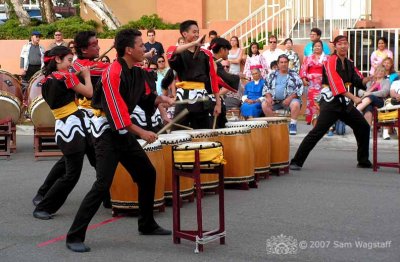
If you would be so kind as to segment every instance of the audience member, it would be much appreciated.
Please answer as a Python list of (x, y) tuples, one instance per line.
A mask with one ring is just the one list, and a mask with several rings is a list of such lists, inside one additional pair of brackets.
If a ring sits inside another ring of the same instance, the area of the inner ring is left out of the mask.
[[(321, 39), (322, 31), (318, 28), (312, 28), (310, 34), (310, 38), (311, 42), (307, 43), (307, 44), (304, 49), (304, 55), (305, 57), (309, 56), (313, 54), (313, 50), (312, 47), (313, 43)], [(326, 55), (330, 55), (331, 52), (329, 47), (327, 43), (323, 42), (323, 51), (325, 54)]]
[(155, 36), (156, 34), (154, 29), (150, 29), (147, 31), (148, 43), (147, 41), (144, 45), (146, 50), (146, 52), (151, 52), (151, 50), (155, 50), (156, 51), (152, 53), (151, 61), (156, 62), (158, 58), (159, 57), (164, 55), (164, 51), (163, 46), (160, 42), (155, 41)]
[(25, 82), (29, 82), (32, 76), (44, 66), (44, 61), (43, 61), (45, 50), (42, 46), (39, 45), (41, 34), (39, 31), (33, 31), (30, 38), (30, 41), (22, 47), (20, 58), (20, 67), (22, 71), (21, 74), (22, 78)]
[(62, 46), (69, 47), (67, 42), (64, 41), (62, 32), (58, 31), (57, 30), (54, 34), (54, 42), (51, 43), (48, 48), (49, 50), (57, 46)]
[(248, 54), (244, 68), (243, 73), (248, 79), (252, 79), (251, 72), (252, 69), (257, 68), (259, 69), (263, 78), (267, 75), (267, 70), (268, 66), (264, 57), (260, 54), (259, 50), (259, 46), (258, 43), (254, 42), (252, 43), (251, 43), (248, 49)]
[(237, 36), (232, 36), (230, 40), (230, 43), (232, 47), (230, 51), (229, 52), (228, 59), (230, 63), (230, 66), (229, 73), (238, 75), (240, 72), (240, 66), (242, 58), (242, 49), (241, 49), (239, 44), (239, 40)]
[(374, 51), (371, 55), (370, 59), (371, 63), (370, 75), (374, 75), (375, 68), (382, 63), (383, 60), (387, 57), (389, 57), (393, 59), (393, 54), (387, 47), (388, 40), (384, 37), (383, 37), (378, 38), (378, 39), (377, 46), (378, 44), (378, 49)]
[(268, 37), (269, 49), (263, 52), (262, 55), (264, 58), (266, 62), (268, 67), (268, 71), (270, 70), (269, 65), (270, 65), (272, 61), (277, 61), (278, 57), (282, 54), (284, 54), (284, 53), (281, 49), (277, 48), (277, 37), (273, 35), (272, 35)]
[(243, 103), (241, 107), (241, 115), (246, 118), (258, 117), (262, 114), (262, 109), (261, 104), (264, 99), (262, 95), (263, 89), (265, 83), (264, 79), (261, 78), (261, 74), (259, 68), (255, 68), (250, 71), (254, 80), (247, 83), (244, 88), (244, 94), (242, 98)]
[(284, 43), (285, 47), (284, 54), (288, 57), (289, 61), (289, 69), (293, 70), (297, 73), (299, 74), (300, 68), (300, 61), (299, 56), (293, 49), (293, 42), (291, 38), (287, 38), (286, 40), (285, 38), (283, 45)]

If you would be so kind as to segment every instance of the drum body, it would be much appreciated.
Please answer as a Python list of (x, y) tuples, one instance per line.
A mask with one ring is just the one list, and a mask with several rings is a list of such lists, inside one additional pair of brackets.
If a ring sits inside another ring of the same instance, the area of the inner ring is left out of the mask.
[[(112, 207), (118, 209), (139, 209), (138, 196), (138, 189), (136, 184), (132, 179), (130, 175), (124, 167), (119, 163), (116, 170), (112, 184), (110, 190)], [(154, 207), (159, 207), (164, 206), (164, 190), (165, 186), (164, 167), (164, 162), (161, 143), (157, 141), (144, 147), (144, 149), (151, 162), (156, 170), (156, 184), (154, 202)], [(143, 146), (145, 142), (144, 140), (137, 140)]]
[(22, 92), (21, 85), (18, 79), (6, 71), (0, 70), (0, 119), (11, 118), (13, 123), (17, 123), (20, 117), (23, 98)]
[[(164, 158), (165, 188), (164, 195), (166, 199), (172, 199), (172, 155), (172, 146), (177, 145), (184, 143), (191, 142), (191, 136), (187, 134), (161, 134), (158, 138), (162, 145), (162, 153)], [(193, 179), (185, 177), (180, 177), (180, 197), (186, 197), (194, 195), (194, 188)]]
[(244, 127), (239, 127), (235, 128), (229, 128), (215, 129), (218, 133), (220, 140), (224, 147), (224, 157), (227, 162), (224, 167), (224, 184), (241, 183), (246, 183), (254, 180), (254, 151), (253, 144), (251, 138), (251, 132), (250, 128)]
[[(179, 130), (173, 131), (170, 133), (175, 134), (188, 134), (192, 137), (192, 142), (214, 142), (219, 140), (218, 134), (215, 130), (207, 129), (197, 129), (195, 130)], [(201, 189), (214, 189), (218, 187), (218, 174), (216, 173), (204, 173), (202, 172), (200, 177), (201, 183)]]
[(240, 108), (232, 108), (228, 110), (227, 109), (226, 116), (227, 120), (230, 121), (239, 121), (240, 119)]
[(270, 132), (271, 152), (271, 169), (278, 169), (285, 168), (289, 166), (289, 152), (290, 148), (289, 137), (288, 122), (288, 118), (284, 117), (263, 117), (259, 118), (255, 118), (254, 120), (267, 120)]
[(230, 122), (225, 125), (229, 128), (232, 127), (247, 127), (251, 129), (251, 138), (253, 146), (254, 152), (254, 161), (255, 167), (254, 174), (264, 174), (270, 172), (270, 160), (271, 156), (270, 133), (267, 121), (238, 121), (236, 122)]
[(33, 123), (35, 127), (55, 127), (55, 119), (53, 114), (50, 108), (42, 96), (42, 89), (41, 82), (45, 75), (39, 74), (35, 74), (35, 77), (32, 77), (27, 91), (28, 93), (28, 112)]

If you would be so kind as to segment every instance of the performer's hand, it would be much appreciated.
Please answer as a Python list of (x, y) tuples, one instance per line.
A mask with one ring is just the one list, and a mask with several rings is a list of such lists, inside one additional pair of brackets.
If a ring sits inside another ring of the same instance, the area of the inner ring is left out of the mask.
[(80, 71), (80, 75), (84, 78), (90, 77), (90, 68), (88, 67), (81, 67)]
[(140, 138), (148, 142), (148, 143), (152, 143), (156, 141), (158, 137), (154, 132), (144, 130), (139, 134)]
[(175, 99), (173, 98), (167, 97), (169, 96), (160, 95), (159, 97), (158, 95), (155, 101), (155, 105), (158, 106), (160, 104), (165, 104), (169, 105), (166, 107), (173, 106), (175, 103)]
[(167, 117), (163, 117), (162, 119), (164, 124), (165, 125), (173, 121), (171, 120), (173, 119), (171, 119)]
[(204, 42), (206, 35), (201, 36), (203, 37), (199, 37), (195, 42), (194, 40), (195, 46), (202, 46)]
[(21, 72), (21, 76), (25, 76), (26, 74), (26, 70), (22, 70)]
[(221, 104), (216, 104), (214, 108), (214, 114), (212, 115), (217, 116), (221, 114)]

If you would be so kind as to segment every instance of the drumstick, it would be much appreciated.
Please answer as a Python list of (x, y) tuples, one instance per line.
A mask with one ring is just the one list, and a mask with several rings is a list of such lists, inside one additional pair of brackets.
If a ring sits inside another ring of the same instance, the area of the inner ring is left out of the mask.
[[(171, 127), (173, 125), (179, 121), (186, 115), (190, 112), (185, 108), (185, 109), (180, 112), (174, 119), (157, 132), (157, 135), (161, 134)], [(144, 148), (149, 142), (146, 141), (142, 147)]]
[(212, 129), (215, 129), (216, 128), (217, 118), (219, 116), (215, 115), (214, 114), (213, 125)]
[[(77, 76), (79, 76), (80, 75), (82, 71), (76, 71), (75, 74)], [(95, 64), (94, 66), (90, 66), (89, 69), (90, 70), (94, 68), (96, 68)]]
[[(196, 59), (200, 51), (201, 46), (196, 46), (195, 49), (193, 57), (193, 59)], [(204, 40), (206, 35), (203, 35), (200, 41), (201, 44), (203, 44)]]
[(176, 105), (184, 104), (188, 104), (190, 102), (202, 102), (207, 101), (210, 99), (207, 96), (206, 97), (200, 98), (196, 100), (187, 99), (181, 100), (176, 101), (175, 104)]
[(111, 51), (114, 47), (114, 44), (102, 54), (97, 58), (93, 60), (96, 61), (96, 62), (101, 60), (104, 56), (106, 56), (107, 53)]
[(184, 129), (191, 130), (193, 130), (193, 128), (185, 126), (180, 124), (174, 123), (175, 126), (180, 127)]

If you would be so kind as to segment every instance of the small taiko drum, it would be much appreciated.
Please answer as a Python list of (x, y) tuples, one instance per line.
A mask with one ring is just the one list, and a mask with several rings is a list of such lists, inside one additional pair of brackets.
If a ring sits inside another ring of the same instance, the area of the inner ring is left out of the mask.
[(42, 85), (41, 81), (43, 80), (44, 76), (43, 74), (35, 74), (35, 77), (32, 77), (27, 91), (28, 95), (28, 113), (35, 127), (55, 127), (55, 119), (53, 114), (50, 108), (42, 96)]
[[(192, 142), (207, 142), (211, 141), (212, 142), (220, 140), (216, 131), (211, 129), (196, 129), (194, 130), (180, 130), (172, 131), (171, 134), (188, 134), (192, 137)], [(201, 189), (214, 189), (218, 187), (218, 174), (214, 173), (203, 173), (203, 171), (200, 180), (201, 178)]]
[(271, 147), (270, 142), (270, 132), (267, 121), (238, 121), (236, 122), (230, 122), (226, 123), (226, 127), (230, 128), (231, 127), (247, 127), (251, 129), (251, 138), (253, 145), (254, 153), (255, 169), (254, 174), (265, 174), (269, 173), (270, 169)]
[(398, 117), (398, 110), (400, 107), (400, 105), (392, 105), (391, 103), (391, 99), (387, 99), (385, 102), (385, 106), (377, 109), (378, 115), (377, 114), (378, 122), (393, 122), (397, 121)]
[(20, 117), (23, 98), (22, 92), (21, 85), (18, 79), (11, 74), (5, 71), (0, 70), (0, 119), (11, 118), (13, 123), (17, 123)]
[(268, 122), (269, 127), (270, 131), (271, 153), (271, 169), (278, 169), (287, 168), (289, 165), (289, 152), (290, 148), (289, 137), (288, 122), (288, 118), (284, 117), (263, 117), (259, 118), (255, 118), (254, 120), (264, 120)]
[(239, 184), (246, 183), (250, 182), (254, 180), (254, 153), (253, 144), (251, 138), (251, 129), (247, 127), (237, 127), (233, 128), (229, 128), (215, 129), (218, 133), (220, 140), (224, 146), (224, 157), (227, 162), (224, 167), (224, 184)]
[[(119, 209), (139, 209), (138, 196), (138, 189), (136, 183), (134, 183), (128, 171), (119, 163), (116, 170), (110, 190), (113, 212)], [(154, 207), (160, 208), (164, 207), (164, 190), (165, 186), (164, 167), (164, 161), (161, 144), (158, 140), (153, 143), (145, 146), (144, 149), (156, 171), (156, 183), (154, 199)], [(143, 146), (146, 142), (140, 139), (137, 141)]]
[[(165, 189), (164, 194), (166, 199), (172, 199), (172, 146), (177, 145), (184, 143), (191, 142), (191, 136), (187, 134), (162, 134), (158, 136), (158, 138), (162, 145), (162, 150), (164, 159), (165, 175)], [(181, 198), (192, 196), (194, 192), (193, 180), (189, 178), (185, 177), (180, 177), (180, 196)]]
[[(173, 154), (174, 168), (182, 170), (192, 170), (195, 166), (195, 150), (199, 150), (199, 161), (200, 169), (203, 170), (211, 169), (219, 166), (225, 163), (222, 144), (221, 142), (191, 142), (172, 146)], [(203, 176), (203, 173), (200, 175)]]

